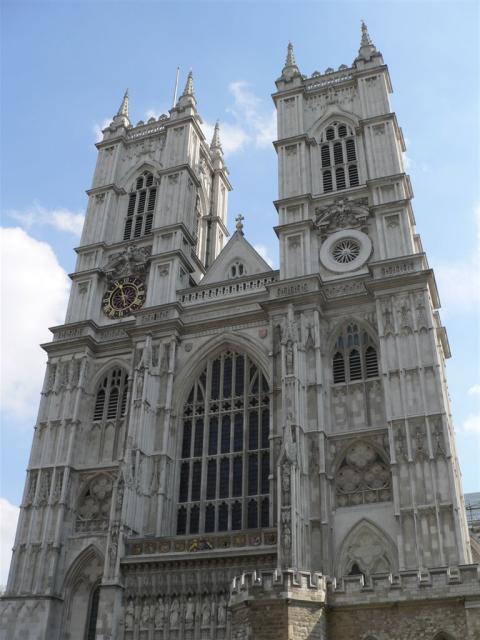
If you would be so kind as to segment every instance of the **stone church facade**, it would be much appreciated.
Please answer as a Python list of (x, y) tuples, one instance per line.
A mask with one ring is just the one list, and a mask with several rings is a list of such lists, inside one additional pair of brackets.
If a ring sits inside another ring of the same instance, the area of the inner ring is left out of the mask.
[(76, 266), (65, 324), (52, 329), (53, 341), (44, 346), (48, 359), (6, 595), (1, 601), (1, 640), (288, 640), (474, 640), (480, 638), (480, 571), (472, 559), (445, 375), (449, 346), (440, 318), (436, 284), (414, 225), (411, 184), (403, 166), (404, 137), (387, 99), (392, 89), (387, 68), (363, 24), (360, 50), (352, 65), (306, 77), (300, 73), (291, 46), (273, 98), (278, 113), (278, 227), (280, 269), (273, 271), (245, 238), (242, 215), (230, 240), (226, 226), (229, 181), (217, 125), (210, 145), (204, 140), (190, 73), (183, 93), (168, 115), (131, 126), (126, 93), (118, 114), (103, 132)]

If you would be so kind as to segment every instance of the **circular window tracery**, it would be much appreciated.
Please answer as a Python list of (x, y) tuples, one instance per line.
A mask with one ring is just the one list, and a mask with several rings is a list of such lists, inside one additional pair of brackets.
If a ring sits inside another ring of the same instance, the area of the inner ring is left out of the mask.
[(360, 243), (350, 237), (339, 241), (332, 247), (331, 253), (334, 260), (341, 264), (347, 264), (354, 261), (360, 255)]
[(324, 267), (335, 273), (343, 273), (359, 269), (364, 266), (371, 255), (372, 251), (372, 243), (367, 234), (355, 229), (342, 229), (330, 235), (322, 244), (320, 248), (320, 260)]

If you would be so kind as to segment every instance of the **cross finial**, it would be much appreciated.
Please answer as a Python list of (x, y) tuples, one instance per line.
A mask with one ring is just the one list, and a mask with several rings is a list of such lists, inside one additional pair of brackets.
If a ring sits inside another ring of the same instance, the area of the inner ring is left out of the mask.
[(242, 214), (238, 214), (235, 219), (236, 223), (236, 230), (242, 233), (243, 233), (243, 223), (244, 217)]

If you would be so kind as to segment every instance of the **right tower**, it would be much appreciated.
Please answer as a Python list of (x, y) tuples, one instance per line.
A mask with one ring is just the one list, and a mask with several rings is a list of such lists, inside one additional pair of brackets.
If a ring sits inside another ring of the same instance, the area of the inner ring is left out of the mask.
[[(445, 373), (445, 359), (450, 356), (447, 336), (438, 314), (439, 300), (435, 281), (416, 231), (411, 202), (413, 195), (402, 154), (405, 150), (402, 132), (388, 102), (391, 85), (388, 70), (370, 37), (366, 25), (362, 24), (361, 47), (351, 67), (344, 65), (305, 77), (297, 67), (291, 43), (274, 98), (278, 116), (278, 141), (279, 200), (275, 203), (279, 214), (280, 279), (291, 282), (291, 292), (304, 292), (318, 285), (320, 309), (304, 346), (305, 388), (303, 428), (310, 453), (302, 500), (306, 501), (299, 524), (311, 542), (309, 554), (299, 550), (293, 565), (339, 576), (461, 565), (472, 562)], [(309, 317), (307, 300), (302, 311), (297, 302), (295, 311)], [(316, 273), (320, 284), (312, 285)]]

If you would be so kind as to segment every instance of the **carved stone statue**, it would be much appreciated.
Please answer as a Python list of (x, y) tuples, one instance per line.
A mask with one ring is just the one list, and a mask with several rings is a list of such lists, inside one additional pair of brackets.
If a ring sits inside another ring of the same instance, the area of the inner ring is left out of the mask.
[(170, 608), (170, 627), (174, 628), (178, 626), (179, 622), (180, 609), (180, 605), (179, 601), (177, 597), (176, 597), (172, 600)]
[(290, 509), (282, 511), (282, 545), (285, 550), (290, 550), (292, 541), (291, 536), (291, 516)]
[(150, 606), (148, 602), (148, 600), (144, 600), (141, 612), (141, 625), (144, 627), (148, 627), (151, 619), (150, 612)]
[(218, 604), (217, 617), (218, 625), (221, 625), (219, 626), (225, 625), (226, 621), (226, 609), (227, 605), (225, 596), (223, 593), (220, 597)]
[(160, 629), (163, 625), (165, 614), (165, 608), (163, 600), (160, 595), (157, 599), (155, 607), (154, 619), (155, 627)]
[(286, 460), (282, 465), (281, 477), (282, 493), (282, 504), (286, 505), (290, 504), (291, 480), (291, 470), (290, 465)]
[(185, 614), (185, 621), (187, 625), (192, 625), (194, 621), (195, 615), (195, 603), (190, 595), (187, 600)]
[(133, 629), (134, 625), (134, 604), (133, 599), (129, 599), (127, 604), (125, 616), (125, 627), (128, 631), (129, 630)]
[(210, 626), (211, 614), (211, 604), (209, 596), (205, 595), (202, 603), (201, 614), (201, 622), (202, 626)]

